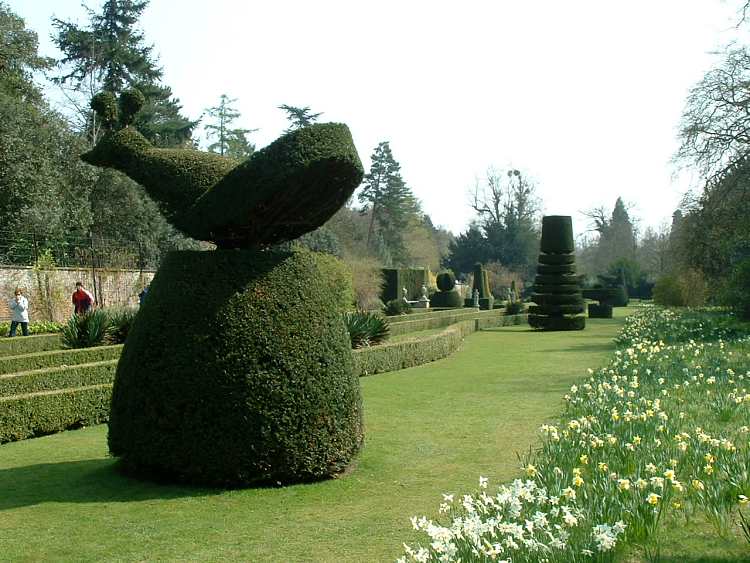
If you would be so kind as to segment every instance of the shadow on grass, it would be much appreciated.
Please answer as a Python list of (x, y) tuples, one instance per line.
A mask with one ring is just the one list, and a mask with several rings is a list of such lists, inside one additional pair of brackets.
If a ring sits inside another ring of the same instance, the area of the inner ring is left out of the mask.
[(117, 461), (113, 459), (90, 459), (86, 460), (41, 464), (10, 468), (0, 470), (0, 511), (50, 502), (73, 503), (94, 503), (135, 502), (154, 499), (167, 499), (187, 497), (197, 497), (218, 494), (221, 490), (194, 488), (175, 485), (162, 485), (151, 482), (137, 480), (123, 475), (118, 469)]
[(695, 557), (689, 556), (677, 556), (659, 557), (659, 563), (748, 563), (750, 560), (750, 553), (746, 556), (735, 556), (723, 557), (709, 556), (703, 557), (699, 556)]

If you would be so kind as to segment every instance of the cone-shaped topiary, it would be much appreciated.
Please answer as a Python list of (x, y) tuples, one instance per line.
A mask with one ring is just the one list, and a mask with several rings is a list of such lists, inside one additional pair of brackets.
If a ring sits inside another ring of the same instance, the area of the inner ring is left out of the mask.
[(538, 273), (536, 277), (532, 298), (536, 305), (529, 308), (529, 323), (532, 327), (544, 330), (582, 330), (585, 326), (585, 317), (579, 316), (586, 311), (578, 278), (575, 274), (574, 242), (571, 216), (547, 216), (543, 219), (542, 229), (541, 253), (539, 259)]
[(230, 158), (191, 149), (157, 149), (129, 124), (143, 103), (143, 95), (129, 90), (122, 94), (118, 105), (113, 95), (105, 92), (93, 97), (92, 106), (109, 130), (92, 150), (81, 156), (89, 164), (117, 169), (141, 184), (159, 205), (170, 222), (190, 237), (214, 242), (220, 247), (264, 247), (294, 239), (319, 227), (347, 201), (363, 177), (363, 169), (347, 127), (342, 124), (315, 124), (286, 134), (240, 163)]
[(329, 281), (331, 264), (308, 252), (218, 251), (210, 252), (173, 252), (168, 254), (151, 285), (149, 293), (133, 325), (119, 363), (113, 392), (108, 441), (112, 453), (120, 457), (126, 470), (178, 481), (218, 486), (239, 486), (262, 482), (293, 482), (327, 477), (345, 468), (363, 442), (361, 399), (358, 379), (353, 373), (350, 341), (344, 326), (339, 293)]
[(481, 263), (477, 263), (474, 268), (473, 275), (473, 279), (472, 294), (469, 299), (464, 300), (469, 307), (473, 304), (473, 295), (475, 290), (479, 290), (479, 301), (481, 309), (493, 309), (494, 298), (490, 291), (489, 278)]

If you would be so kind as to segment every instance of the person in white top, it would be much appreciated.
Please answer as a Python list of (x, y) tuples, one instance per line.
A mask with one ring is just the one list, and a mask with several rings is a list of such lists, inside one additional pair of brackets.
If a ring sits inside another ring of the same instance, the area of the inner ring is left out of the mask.
[(12, 313), (12, 316), (9, 336), (12, 337), (16, 336), (16, 331), (19, 323), (21, 326), (23, 336), (28, 336), (28, 329), (29, 317), (28, 310), (29, 304), (28, 299), (24, 296), (21, 288), (16, 288), (14, 298), (9, 301), (9, 307)]

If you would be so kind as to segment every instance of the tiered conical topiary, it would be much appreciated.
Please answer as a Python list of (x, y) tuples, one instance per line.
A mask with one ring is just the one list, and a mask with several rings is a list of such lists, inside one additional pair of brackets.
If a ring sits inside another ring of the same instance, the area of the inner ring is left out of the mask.
[(537, 305), (529, 308), (529, 324), (535, 328), (545, 330), (582, 330), (585, 326), (584, 303), (579, 282), (575, 274), (575, 258), (571, 216), (544, 216), (542, 227), (541, 250), (532, 299)]
[(121, 97), (119, 107), (111, 94), (98, 95), (92, 103), (108, 132), (83, 159), (90, 164), (118, 169), (143, 185), (173, 225), (192, 237), (217, 243), (218, 250), (173, 252), (165, 257), (125, 344), (114, 382), (108, 440), (110, 451), (128, 471), (168, 480), (226, 487), (266, 483), (278, 484), (326, 478), (345, 469), (363, 444), (362, 408), (359, 381), (353, 371), (350, 342), (342, 320), (345, 296), (350, 290), (351, 276), (337, 260), (313, 252), (272, 249), (272, 245), (295, 238), (320, 226), (348, 199), (363, 177), (363, 170), (347, 126), (340, 124), (317, 124), (287, 133), (243, 162), (191, 149), (157, 149), (130, 125), (144, 98), (129, 92)]

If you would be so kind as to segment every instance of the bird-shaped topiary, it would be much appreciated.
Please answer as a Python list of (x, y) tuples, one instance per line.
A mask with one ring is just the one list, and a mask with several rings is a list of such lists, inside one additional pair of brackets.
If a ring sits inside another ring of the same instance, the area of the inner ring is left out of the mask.
[(347, 201), (363, 177), (363, 168), (346, 125), (332, 123), (316, 124), (287, 133), (243, 162), (208, 152), (191, 149), (172, 149), (156, 148), (132, 126), (133, 118), (144, 102), (143, 94), (135, 90), (123, 92), (118, 102), (112, 93), (102, 92), (94, 97), (91, 104), (106, 131), (102, 138), (93, 149), (82, 156), (83, 160), (93, 165), (119, 170), (138, 182), (159, 205), (167, 219), (177, 228), (192, 238), (214, 242), (221, 248), (261, 248), (296, 238), (319, 227)]
[(131, 124), (144, 98), (134, 90), (116, 98), (107, 92), (96, 96), (91, 103), (107, 132), (95, 147), (82, 157), (87, 163), (118, 169), (143, 185), (151, 197), (159, 203), (166, 217), (188, 236), (217, 243), (218, 250), (171, 252), (165, 257), (131, 329), (119, 363), (113, 388), (108, 440), (110, 452), (121, 459), (121, 466), (133, 474), (206, 485), (243, 486), (259, 483), (285, 483), (326, 478), (345, 469), (364, 443), (359, 382), (353, 370), (350, 342), (343, 323), (344, 294), (351, 293), (351, 274), (334, 258), (302, 250), (284, 250), (269, 247), (317, 228), (347, 200), (362, 178), (362, 166), (345, 124), (312, 125), (287, 134), (242, 162), (192, 149), (161, 149), (153, 147)]

